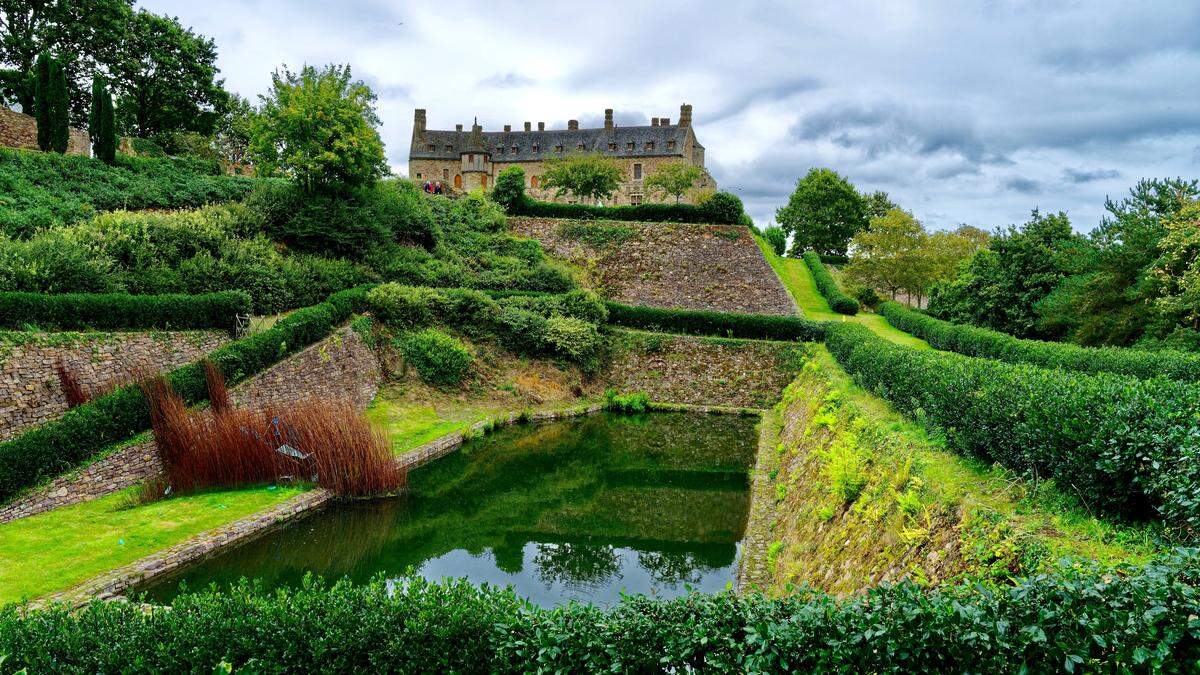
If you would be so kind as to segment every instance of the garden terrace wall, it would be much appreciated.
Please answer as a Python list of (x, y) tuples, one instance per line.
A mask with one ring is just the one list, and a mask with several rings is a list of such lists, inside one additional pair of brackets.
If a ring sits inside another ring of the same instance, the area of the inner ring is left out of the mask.
[(795, 370), (803, 360), (803, 347), (795, 343), (727, 339), (629, 331), (615, 331), (614, 352), (606, 377), (608, 386), (623, 392), (645, 392), (651, 400), (686, 404), (764, 409), (770, 407), (793, 377)]
[(87, 392), (98, 392), (115, 383), (126, 381), (138, 373), (166, 371), (196, 361), (230, 340), (227, 333), (215, 331), (192, 331), (188, 332), (53, 333), (18, 333), (0, 334), (0, 441), (7, 440), (32, 427), (59, 417), (69, 409), (54, 366), (60, 359)]
[[(231, 398), (239, 407), (284, 404), (312, 397), (349, 398), (359, 409), (365, 409), (377, 393), (381, 376), (380, 364), (375, 353), (355, 330), (343, 328), (332, 336), (305, 349), (233, 388)], [(163, 471), (151, 438), (122, 446), (77, 471), (59, 477), (0, 509), (0, 523), (53, 509), (64, 505), (86, 501), (129, 487), (148, 477), (157, 476)]]
[[(0, 146), (28, 150), (38, 151), (36, 117), (13, 111), (0, 103)], [(68, 144), (66, 153), (85, 156), (91, 156), (91, 144), (90, 137), (87, 131), (71, 128), (69, 132)]]
[(657, 307), (782, 315), (796, 315), (794, 301), (770, 268), (746, 226), (737, 226), (601, 221), (580, 221), (561, 219), (510, 217), (507, 222), (515, 233), (536, 239), (553, 255), (568, 260), (590, 272), (608, 298), (624, 303)]

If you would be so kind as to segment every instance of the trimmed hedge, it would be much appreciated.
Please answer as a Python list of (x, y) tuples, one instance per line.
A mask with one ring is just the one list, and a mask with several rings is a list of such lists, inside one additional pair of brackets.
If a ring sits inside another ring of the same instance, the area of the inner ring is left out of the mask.
[(834, 323), (827, 326), (826, 343), (843, 368), (868, 389), (892, 402), (901, 412), (941, 428), (951, 448), (1029, 475), (1053, 478), (1062, 489), (1110, 513), (1140, 519), (1158, 516), (1190, 537), (1200, 531), (1200, 385), (1161, 379), (1145, 380), (1106, 373), (1087, 374), (904, 347), (881, 339), (865, 327), (855, 323)]
[(639, 205), (599, 206), (538, 201), (529, 199), (518, 201), (508, 208), (510, 215), (520, 216), (588, 220), (604, 220), (709, 224), (710, 223), (736, 225), (743, 224), (740, 200), (736, 207), (715, 196), (707, 202), (700, 205), (677, 203), (648, 203)]
[(93, 602), (75, 613), (63, 607), (24, 611), (15, 606), (0, 611), (0, 654), (9, 656), (4, 668), (34, 672), (413, 672), (504, 673), (559, 672), (848, 673), (1187, 672), (1200, 660), (1200, 584), (1196, 551), (1181, 550), (1141, 567), (1106, 569), (1093, 564), (1064, 562), (1054, 574), (1027, 578), (1010, 587), (993, 587), (967, 582), (927, 589), (910, 582), (878, 587), (842, 600), (806, 588), (786, 598), (698, 593), (667, 601), (632, 595), (607, 608), (575, 603), (547, 610), (520, 600), (509, 590), (476, 587), (462, 579), (433, 584), (418, 577), (356, 586), (345, 580), (331, 587), (309, 580), (302, 587), (265, 593), (244, 582), (230, 592), (211, 590), (177, 596), (171, 609), (146, 611), (136, 603)]
[(201, 295), (49, 294), (14, 292), (0, 293), (0, 328), (20, 329), (29, 324), (39, 327), (66, 330), (99, 329), (201, 329), (216, 328), (234, 332), (237, 314), (248, 314), (251, 310), (251, 296), (239, 290)]
[(803, 255), (803, 259), (811, 273), (818, 291), (825, 297), (831, 308), (836, 312), (849, 315), (856, 315), (860, 308), (858, 301), (848, 296), (840, 290), (817, 254), (812, 251), (806, 251)]
[[(24, 489), (78, 466), (109, 445), (132, 437), (150, 427), (148, 406), (138, 385), (130, 385), (69, 411), (59, 419), (46, 423), (0, 445), (0, 503), (7, 501)], [(208, 356), (232, 384), (258, 372), (304, 347), (324, 338), (364, 305), (366, 289), (362, 287), (334, 293), (323, 303), (295, 311), (267, 330), (227, 344)], [(189, 403), (197, 403), (207, 396), (204, 372), (199, 362), (173, 370), (167, 377), (177, 392)]]
[(627, 305), (607, 301), (608, 323), (631, 328), (654, 331), (751, 339), (794, 341), (822, 341), (825, 335), (825, 323), (792, 316), (780, 316), (671, 309)]
[(918, 336), (937, 348), (967, 355), (1089, 373), (1107, 372), (1146, 379), (1160, 377), (1186, 381), (1200, 381), (1200, 355), (1174, 351), (1150, 352), (1118, 347), (1090, 348), (1072, 344), (1023, 339), (986, 328), (950, 323), (913, 310), (893, 301), (881, 304), (878, 311), (895, 327)]

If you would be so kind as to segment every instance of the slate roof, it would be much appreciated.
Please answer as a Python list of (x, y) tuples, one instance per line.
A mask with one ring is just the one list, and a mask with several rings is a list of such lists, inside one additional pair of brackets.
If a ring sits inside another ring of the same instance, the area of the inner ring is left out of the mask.
[[(494, 162), (536, 161), (581, 151), (594, 152), (616, 157), (682, 156), (689, 127), (666, 125), (583, 129), (571, 130), (567, 129), (496, 132), (482, 132), (482, 140)], [(478, 152), (471, 142), (471, 131), (426, 130), (420, 139), (414, 138), (409, 158), (458, 160), (461, 152)], [(668, 149), (669, 140), (675, 140), (674, 149)], [(646, 142), (654, 142), (654, 149), (647, 149)], [(563, 153), (556, 152), (555, 147), (563, 145)], [(634, 143), (633, 150), (627, 150), (630, 142)], [(615, 144), (615, 150), (609, 150), (610, 144)]]

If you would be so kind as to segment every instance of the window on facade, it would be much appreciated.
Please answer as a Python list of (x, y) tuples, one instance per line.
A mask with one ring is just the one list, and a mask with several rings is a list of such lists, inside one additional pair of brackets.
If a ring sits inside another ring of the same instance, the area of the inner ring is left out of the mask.
[(519, 151), (519, 147), (517, 145), (513, 145), (512, 147), (511, 145), (511, 152), (516, 155)]
[(652, 141), (647, 141), (645, 144), (645, 149), (648, 150), (654, 150), (656, 144)]
[(630, 151), (634, 150), (635, 145), (634, 142), (631, 141), (627, 143), (626, 148), (629, 152)]
[(630, 205), (641, 205), (643, 202), (643, 195), (639, 194), (630, 194)]
[(577, 148), (580, 150), (584, 150), (586, 146), (585, 145), (584, 143), (580, 142), (579, 144), (578, 142)]
[(422, 177), (422, 173), (419, 172), (415, 174), (417, 179), (421, 179)]
[(445, 151), (449, 153), (453, 151), (453, 145), (451, 144), (447, 144), (443, 147), (445, 147)]
[(427, 150), (429, 151), (433, 151), (435, 149), (435, 145), (433, 144), (428, 144), (427, 146)]
[(532, 150), (535, 154), (536, 153), (540, 151), (540, 144), (536, 143), (535, 142), (532, 146)]
[(670, 149), (674, 149), (676, 145), (676, 141), (672, 140), (668, 140), (667, 143), (667, 148)]
[(504, 148), (502, 147), (497, 147), (496, 150), (497, 154), (499, 154), (503, 155), (504, 153)]
[(468, 163), (472, 165), (475, 161), (475, 157), (473, 154), (469, 154), (468, 157)]
[(555, 147), (555, 151), (560, 153), (564, 151), (564, 146), (562, 145), (558, 145)]
[(611, 151), (615, 151), (616, 149), (616, 144), (612, 142), (608, 143), (608, 150)]
[(448, 170), (449, 169), (444, 168), (443, 171), (443, 180), (447, 180), (449, 179)]
[(633, 166), (633, 180), (642, 180), (642, 163), (634, 163)]

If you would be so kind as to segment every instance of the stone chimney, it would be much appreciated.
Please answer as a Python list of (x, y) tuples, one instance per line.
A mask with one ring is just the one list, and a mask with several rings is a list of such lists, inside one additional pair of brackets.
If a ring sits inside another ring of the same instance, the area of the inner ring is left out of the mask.
[(423, 133), (426, 129), (426, 109), (415, 109), (414, 118), (414, 131), (418, 133)]
[(664, 117), (659, 119), (659, 126), (670, 126), (670, 118)]
[(573, 120), (568, 120), (568, 130), (579, 130), (578, 120), (571, 119)]
[(610, 130), (614, 127), (613, 118), (613, 109), (610, 108), (605, 110), (605, 115), (604, 128)]
[(651, 127), (655, 127), (659, 126), (659, 118), (654, 116), (651, 120)]
[(464, 126), (460, 123), (455, 125), (455, 130), (458, 132), (462, 132)]
[(545, 129), (545, 123), (543, 122), (538, 122), (538, 131), (544, 131)]
[(505, 124), (503, 128), (504, 132), (511, 132), (511, 125), (509, 124)]
[(692, 105), (684, 103), (680, 108), (680, 114), (679, 127), (690, 127), (692, 123)]
[(527, 121), (525, 122), (524, 123), (524, 131), (527, 132), (531, 131), (531, 122)]

